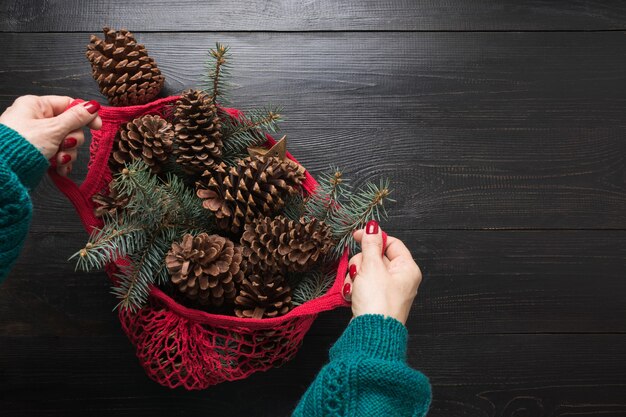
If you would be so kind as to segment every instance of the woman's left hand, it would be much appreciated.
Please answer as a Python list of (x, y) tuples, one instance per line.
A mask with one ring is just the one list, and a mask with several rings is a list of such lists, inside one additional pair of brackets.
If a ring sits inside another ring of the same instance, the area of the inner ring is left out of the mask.
[(78, 147), (84, 142), (83, 127), (88, 126), (92, 129), (97, 130), (101, 128), (102, 122), (97, 113), (100, 107), (99, 103), (92, 101), (81, 103), (68, 109), (69, 105), (74, 102), (74, 98), (62, 96), (42, 96), (26, 95), (16, 99), (14, 103), (0, 115), (0, 123), (15, 130), (40, 151), (51, 163), (57, 167), (57, 172), (62, 175), (68, 175), (72, 168), (72, 162), (76, 160)]

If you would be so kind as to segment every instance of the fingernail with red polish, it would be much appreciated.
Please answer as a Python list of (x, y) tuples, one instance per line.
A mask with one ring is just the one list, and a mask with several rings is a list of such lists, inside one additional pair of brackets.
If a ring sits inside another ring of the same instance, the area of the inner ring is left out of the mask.
[(77, 144), (77, 139), (73, 138), (74, 137), (70, 137), (65, 139), (62, 145), (62, 148), (66, 149), (75, 147)]
[(100, 108), (101, 107), (99, 103), (93, 100), (91, 100), (84, 105), (87, 110), (92, 114), (96, 113)]
[(64, 165), (71, 161), (71, 156), (67, 154), (63, 155), (61, 160), (61, 164)]
[(374, 220), (371, 220), (367, 223), (366, 228), (366, 233), (369, 234), (377, 234), (379, 229), (379, 227), (378, 223)]
[(350, 294), (351, 292), (351, 285), (350, 283), (346, 283), (343, 288), (343, 290), (342, 292), (344, 297)]
[(72, 167), (68, 167), (67, 170), (67, 175), (71, 174), (72, 170)]
[(354, 279), (357, 274), (357, 269), (356, 265), (352, 264), (349, 268), (349, 274), (352, 279)]

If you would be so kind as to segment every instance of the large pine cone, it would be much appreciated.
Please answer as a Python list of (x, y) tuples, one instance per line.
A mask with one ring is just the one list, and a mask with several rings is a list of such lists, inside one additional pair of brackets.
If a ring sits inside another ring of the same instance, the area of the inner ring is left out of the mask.
[(175, 104), (174, 119), (174, 127), (176, 135), (176, 146), (173, 153), (177, 156), (176, 160), (186, 172), (193, 174), (209, 169), (218, 164), (222, 154), (222, 144), (221, 124), (216, 105), (212, 102), (212, 97), (203, 91), (195, 90), (186, 90)]
[(240, 160), (236, 167), (229, 167), (222, 163), (210, 171), (205, 171), (200, 179), (196, 184), (198, 197), (204, 200), (202, 205), (215, 213), (217, 225), (223, 230), (235, 233), (240, 232), (246, 222), (250, 222), (259, 215), (269, 216), (275, 213), (283, 207), (287, 196), (298, 192), (298, 188), (306, 176), (298, 169), (298, 165), (292, 161), (288, 160), (283, 161), (275, 157), (253, 156)]
[(171, 150), (173, 135), (172, 125), (164, 119), (157, 115), (144, 115), (133, 120), (121, 126), (113, 144), (112, 152), (109, 159), (109, 165), (113, 171), (119, 171), (123, 168), (125, 163), (128, 163), (136, 159), (141, 159), (151, 168), (154, 173), (158, 173), (161, 169), (163, 164), (167, 161), (168, 155)]
[(92, 196), (92, 200), (96, 205), (94, 209), (94, 215), (97, 217), (102, 217), (106, 215), (114, 216), (119, 215), (129, 202), (130, 198), (124, 194), (120, 196), (114, 187), (107, 195), (103, 192), (99, 193)]
[(284, 277), (279, 274), (271, 274), (263, 275), (253, 274), (243, 279), (243, 281), (240, 286), (240, 290), (235, 300), (235, 313), (238, 317), (249, 318), (268, 318), (275, 317), (286, 314), (292, 307), (291, 291)]
[(153, 59), (148, 54), (144, 46), (137, 43), (132, 33), (124, 29), (117, 31), (105, 26), (103, 30), (105, 36), (104, 40), (92, 34), (88, 45), (86, 55), (92, 66), (92, 75), (98, 83), (100, 90), (108, 99), (113, 106), (123, 106), (144, 104), (150, 102), (159, 94), (164, 82), (164, 78)]
[(242, 255), (241, 248), (225, 237), (203, 233), (194, 237), (191, 233), (184, 235), (181, 243), (173, 242), (171, 249), (166, 256), (165, 262), (173, 284), (177, 286), (178, 290), (192, 300), (196, 300), (201, 304), (219, 307), (226, 302), (232, 302), (236, 295), (236, 286), (243, 278), (245, 263)]
[(297, 221), (291, 220), (283, 216), (277, 216), (276, 218), (260, 217), (251, 222), (246, 224), (241, 239), (241, 244), (243, 248), (243, 255), (247, 259), (249, 269), (267, 272), (277, 271), (286, 272), (303, 272), (309, 270), (316, 262), (333, 248), (334, 244), (331, 228), (325, 223), (315, 218), (307, 222), (303, 217)]

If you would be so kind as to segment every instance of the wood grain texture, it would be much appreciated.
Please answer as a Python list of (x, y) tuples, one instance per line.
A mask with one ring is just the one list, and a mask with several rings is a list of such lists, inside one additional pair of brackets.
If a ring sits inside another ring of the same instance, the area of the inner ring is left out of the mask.
[[(246, 108), (272, 102), (285, 106), (284, 133), (288, 133), (291, 151), (315, 174), (332, 163), (344, 167), (357, 186), (370, 177), (384, 176), (391, 178), (397, 202), (391, 211), (393, 227), (411, 229), (485, 229), (489, 228), (618, 229), (626, 227), (626, 143), (623, 139), (626, 132), (626, 46), (623, 33), (350, 33), (226, 34), (218, 38), (233, 47), (235, 58), (233, 101)], [(5, 58), (0, 64), (0, 84), (6, 86), (0, 98), (0, 106), (6, 106), (19, 94), (68, 94), (85, 98), (100, 98), (82, 52), (87, 34), (0, 34), (0, 42)], [(211, 34), (149, 34), (141, 35), (168, 78), (166, 95), (200, 83), (207, 49), (217, 38)], [(46, 183), (36, 191), (37, 220), (33, 230), (69, 231), (57, 215), (65, 206), (60, 195)], [(267, 43), (275, 46), (269, 53), (263, 48)], [(43, 43), (50, 53), (39, 53)], [(76, 176), (84, 175), (84, 164)]]
[[(430, 417), (564, 417), (581, 416), (626, 417), (626, 139), (626, 5), (622, 2), (588, 1), (502, 1), (320, 0), (182, 1), (140, 0), (5, 0), (0, 3), (0, 112), (21, 94), (61, 94), (102, 101), (83, 54), (89, 35), (105, 24), (132, 29), (146, 45), (167, 77), (165, 95), (200, 84), (208, 48), (218, 40), (232, 46), (235, 57), (232, 101), (244, 109), (272, 102), (284, 106), (290, 149), (314, 175), (332, 164), (342, 166), (357, 187), (370, 177), (389, 176), (397, 202), (383, 228), (404, 240), (423, 270), (424, 280), (409, 319), (409, 363), (430, 377), (434, 395)], [(5, 416), (170, 416), (174, 415), (287, 416), (326, 360), (329, 346), (338, 338), (351, 317), (346, 308), (319, 315), (295, 360), (278, 369), (197, 393), (165, 389), (147, 379), (118, 323), (106, 275), (77, 273), (66, 259), (87, 239), (71, 206), (46, 178), (34, 193), (35, 215), (24, 253), (0, 291), (0, 415)], [(82, 149), (75, 179), (86, 175), (86, 149)]]
[[(425, 277), (408, 324), (411, 333), (426, 335), (456, 334), (625, 332), (626, 326), (626, 282), (623, 273), (626, 269), (626, 231), (400, 231), (388, 229), (390, 233), (405, 241), (422, 269)], [(21, 258), (4, 285), (0, 287), (0, 336), (32, 336), (108, 335), (116, 325), (115, 314), (110, 312), (115, 304), (114, 297), (108, 293), (109, 283), (104, 273), (74, 273), (74, 264), (65, 260), (84, 245), (85, 233), (61, 234), (34, 233), (30, 236)], [(323, 334), (333, 333), (347, 324), (350, 312), (343, 310), (322, 314), (318, 320), (323, 324), (316, 329)], [(46, 267), (34, 267), (37, 263)]]
[(0, 5), (0, 31), (25, 32), (60, 31), (64, 32), (89, 31), (107, 24), (116, 27), (127, 27), (136, 31), (339, 31), (401, 30), (422, 31), (520, 30), (618, 30), (626, 28), (626, 8), (622, 2), (590, 1), (577, 0), (567, 1), (547, 1), (543, 0), (486, 2), (478, 0), (447, 1), (377, 0), (346, 1), (314, 0), (297, 2), (286, 0), (252, 0), (244, 3), (222, 0), (208, 2), (193, 0), (180, 0), (174, 3), (155, 0), (139, 0), (124, 2), (108, 0), (5, 0)]
[[(246, 416), (287, 416), (327, 359), (327, 351), (337, 336), (308, 336), (296, 358), (281, 368), (252, 376), (247, 380), (223, 384), (201, 392), (164, 389), (148, 379), (138, 365), (131, 346), (123, 336), (113, 335), (107, 337), (21, 338), (0, 337), (0, 343), (6, 353), (0, 356), (0, 403), (4, 416), (113, 415), (119, 416), (196, 415), (210, 411), (211, 415)], [(408, 353), (409, 364), (427, 373), (433, 386), (434, 400), (429, 416), (516, 417), (522, 416), (537, 417), (583, 415), (622, 416), (626, 414), (625, 383), (626, 335), (460, 335), (414, 336), (410, 337)]]

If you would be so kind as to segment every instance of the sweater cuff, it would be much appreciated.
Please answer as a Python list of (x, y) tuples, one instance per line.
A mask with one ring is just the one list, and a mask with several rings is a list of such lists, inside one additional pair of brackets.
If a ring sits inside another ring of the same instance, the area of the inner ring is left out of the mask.
[(362, 355), (373, 358), (402, 361), (406, 360), (407, 342), (407, 337), (408, 333), (406, 327), (396, 319), (378, 315), (368, 314), (354, 318), (330, 351), (330, 357), (331, 361), (339, 358), (357, 355)]
[(17, 132), (5, 125), (0, 124), (0, 136), (2, 144), (0, 147), (0, 158), (17, 176), (23, 185), (30, 190), (36, 187), (49, 165), (43, 154)]

